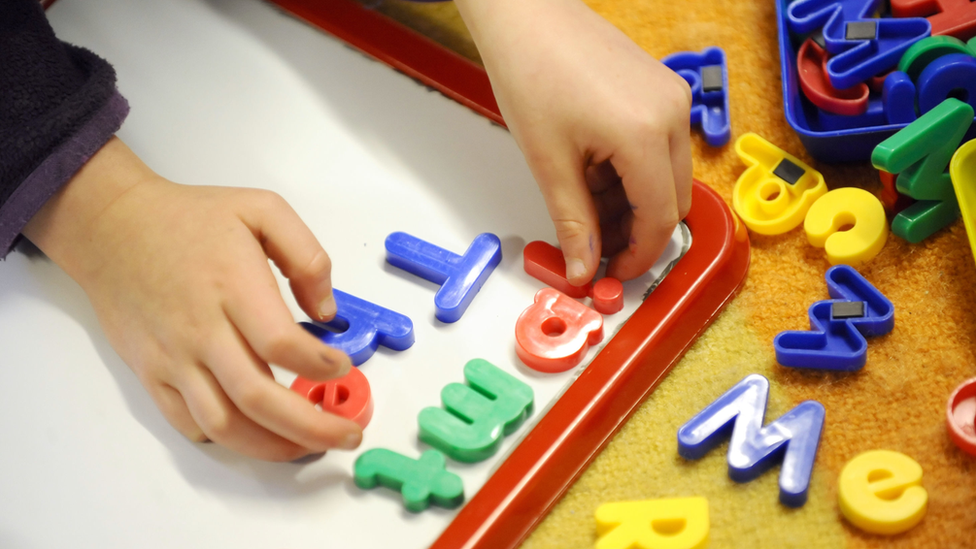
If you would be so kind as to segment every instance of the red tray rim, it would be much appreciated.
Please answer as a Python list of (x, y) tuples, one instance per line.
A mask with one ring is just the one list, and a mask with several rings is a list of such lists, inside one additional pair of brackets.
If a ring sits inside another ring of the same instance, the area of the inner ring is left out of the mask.
[[(747, 231), (716, 192), (696, 180), (693, 189), (693, 207), (685, 221), (693, 235), (692, 247), (590, 364), (507, 457), (438, 538), (431, 548), (502, 549), (520, 545), (661, 381), (743, 285), (748, 271), (750, 252)], [(399, 23), (352, 0), (270, 0), (286, 11), (333, 35), (357, 49), (457, 101), (498, 124), (504, 124), (484, 68)]]

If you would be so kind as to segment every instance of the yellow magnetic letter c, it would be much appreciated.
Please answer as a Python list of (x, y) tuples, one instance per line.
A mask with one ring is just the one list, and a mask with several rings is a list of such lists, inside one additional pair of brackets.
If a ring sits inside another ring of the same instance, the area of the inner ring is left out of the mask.
[(814, 202), (807, 213), (804, 223), (804, 229), (811, 245), (825, 248), (829, 262), (833, 265), (840, 264), (856, 266), (866, 262), (873, 258), (880, 252), (886, 241), (889, 232), (883, 204), (872, 194), (860, 188), (840, 188), (827, 193)]
[(842, 470), (839, 479), (839, 504), (841, 512), (851, 523), (865, 531), (878, 534), (894, 535), (908, 530), (920, 522), (924, 516), (927, 508), (927, 492), (921, 485), (922, 471), (921, 466), (911, 458), (898, 452), (883, 450), (875, 450), (860, 454), (847, 463)]

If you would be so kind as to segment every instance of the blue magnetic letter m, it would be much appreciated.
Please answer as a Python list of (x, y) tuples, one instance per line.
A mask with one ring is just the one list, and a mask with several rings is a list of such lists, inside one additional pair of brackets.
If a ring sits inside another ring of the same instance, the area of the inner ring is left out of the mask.
[(820, 403), (813, 401), (803, 402), (767, 426), (762, 428), (769, 391), (769, 382), (764, 376), (755, 374), (749, 375), (704, 409), (678, 430), (678, 454), (689, 460), (699, 459), (731, 434), (728, 456), (729, 476), (737, 482), (747, 482), (759, 476), (781, 457), (783, 461), (779, 481), (781, 503), (793, 507), (800, 507), (806, 502), (809, 483), (825, 416), (825, 409)]

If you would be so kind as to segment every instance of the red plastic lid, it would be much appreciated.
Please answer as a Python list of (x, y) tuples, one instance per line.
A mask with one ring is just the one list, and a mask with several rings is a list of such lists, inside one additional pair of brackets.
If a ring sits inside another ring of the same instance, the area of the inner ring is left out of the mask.
[(976, 428), (974, 424), (976, 420), (976, 377), (964, 382), (953, 392), (948, 401), (947, 410), (947, 426), (950, 437), (957, 446), (965, 452), (976, 457)]

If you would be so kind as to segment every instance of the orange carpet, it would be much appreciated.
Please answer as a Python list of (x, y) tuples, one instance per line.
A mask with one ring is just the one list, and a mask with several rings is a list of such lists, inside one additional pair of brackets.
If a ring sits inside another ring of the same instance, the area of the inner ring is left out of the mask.
[[(706, 333), (525, 544), (526, 548), (591, 548), (597, 539), (594, 510), (604, 502), (702, 495), (709, 499), (711, 527), (709, 548), (841, 547), (976, 548), (976, 460), (958, 450), (947, 437), (944, 417), (947, 395), (965, 379), (976, 376), (974, 351), (976, 268), (961, 220), (920, 244), (912, 245), (892, 235), (880, 255), (860, 271), (895, 304), (896, 326), (891, 334), (870, 340), (867, 366), (857, 373), (829, 373), (785, 369), (776, 363), (771, 341), (780, 330), (808, 329), (807, 309), (812, 302), (828, 298), (823, 275), (829, 265), (822, 250), (810, 247), (801, 228), (777, 237), (752, 235), (752, 263), (745, 289)], [(713, 150), (696, 134), (693, 139), (696, 177), (712, 186), (730, 202), (733, 185), (744, 169), (731, 144), (745, 132), (756, 132), (822, 171), (830, 188), (856, 186), (880, 194), (877, 172), (868, 165), (829, 165), (813, 162), (783, 116), (774, 2), (751, 0), (715, 0), (705, 3), (663, 0), (589, 0), (589, 4), (654, 56), (714, 46), (723, 47), (728, 57), (733, 137), (727, 146)], [(778, 466), (753, 482), (738, 485), (727, 478), (724, 443), (699, 462), (686, 462), (677, 455), (675, 430), (691, 416), (748, 373), (766, 374), (772, 385), (767, 422), (806, 399), (818, 400), (827, 408), (826, 422), (807, 504), (798, 510), (777, 503)], [(892, 449), (914, 458), (924, 469), (923, 485), (929, 494), (928, 514), (916, 528), (892, 538), (865, 534), (842, 519), (837, 508), (837, 479), (842, 466), (857, 454), (870, 449)], [(452, 4), (414, 4), (393, 0), (368, 4), (477, 61), (477, 54)]]

